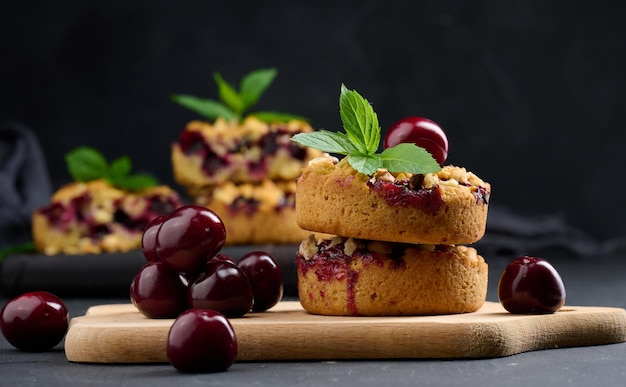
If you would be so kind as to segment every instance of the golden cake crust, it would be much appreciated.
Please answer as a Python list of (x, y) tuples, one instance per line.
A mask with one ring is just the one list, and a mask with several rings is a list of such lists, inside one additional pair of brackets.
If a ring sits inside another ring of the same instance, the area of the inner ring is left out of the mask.
[(299, 243), (311, 233), (303, 230), (297, 226), (295, 219), (295, 181), (278, 182), (265, 179), (259, 184), (235, 184), (231, 182), (227, 182), (213, 188), (202, 191), (194, 200), (196, 204), (209, 208), (221, 218), (226, 228), (226, 245), (259, 244), (271, 243), (282, 244)]
[[(294, 144), (290, 139), (293, 134), (310, 132), (314, 129), (306, 122), (293, 120), (286, 123), (268, 124), (253, 117), (249, 117), (240, 123), (228, 122), (220, 117), (214, 124), (203, 121), (192, 121), (187, 124), (183, 134), (195, 133), (198, 141), (202, 143), (203, 151), (186, 153), (182, 147), (180, 140), (172, 145), (171, 157), (174, 177), (177, 183), (184, 187), (192, 197), (197, 196), (197, 191), (209, 186), (215, 186), (226, 182), (243, 183), (257, 183), (265, 179), (283, 181), (294, 180), (308, 161), (322, 154), (318, 150)], [(298, 149), (298, 158), (291, 153), (294, 149)]]
[(358, 172), (349, 165), (346, 158), (338, 162), (334, 157), (324, 156), (310, 161), (297, 180), (296, 221), (301, 228), (312, 231), (363, 239), (418, 244), (471, 244), (481, 239), (485, 232), (489, 197), (492, 186), (463, 168), (447, 165), (440, 172), (423, 175), (412, 175), (407, 173), (393, 174), (380, 169), (372, 177)]
[(402, 315), (430, 315), (476, 312), (484, 303), (487, 294), (488, 268), (484, 260), (473, 247), (459, 246), (409, 245), (336, 237), (332, 239), (316, 240), (312, 236), (301, 243), (296, 259), (299, 300), (304, 309), (310, 313), (324, 315), (391, 316)]
[(60, 188), (53, 194), (49, 205), (34, 211), (32, 217), (32, 233), (35, 246), (38, 251), (47, 255), (64, 254), (83, 254), (113, 252), (125, 252), (140, 248), (143, 229), (150, 220), (159, 215), (165, 215), (182, 204), (179, 195), (169, 187), (164, 185), (147, 188), (136, 192), (125, 191), (114, 187), (101, 179), (88, 182), (77, 182), (68, 184)]

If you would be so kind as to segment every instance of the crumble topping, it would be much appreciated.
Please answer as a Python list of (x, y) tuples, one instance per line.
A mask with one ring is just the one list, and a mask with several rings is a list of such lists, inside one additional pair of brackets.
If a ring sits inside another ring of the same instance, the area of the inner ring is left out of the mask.
[(308, 162), (308, 166), (310, 167), (323, 169), (326, 168), (333, 168), (340, 161), (336, 157), (332, 156), (327, 153), (325, 153), (318, 157), (312, 159)]
[(268, 211), (284, 205), (289, 196), (295, 193), (296, 187), (294, 181), (280, 182), (275, 182), (268, 180), (264, 180), (259, 184), (253, 184), (249, 183), (241, 184), (235, 184), (231, 182), (227, 182), (219, 186), (200, 193), (197, 197), (199, 204), (204, 205), (208, 204), (212, 200), (228, 205), (232, 205), (237, 201), (242, 199), (259, 203), (259, 209)]
[(308, 238), (302, 241), (299, 247), (298, 252), (305, 260), (310, 260), (319, 251), (317, 242), (316, 242), (314, 234), (310, 234)]
[(357, 249), (358, 249), (359, 245), (353, 238), (348, 238), (344, 243), (344, 254), (347, 256), (352, 256)]
[[(343, 243), (343, 252), (345, 256), (352, 256), (358, 249), (364, 249), (374, 253), (389, 255), (393, 253), (395, 243), (382, 241), (357, 239), (349, 237), (345, 237), (335, 236), (329, 239), (320, 238), (316, 239), (314, 234), (310, 234), (308, 238), (302, 241), (298, 249), (298, 254), (306, 260), (311, 259), (320, 252), (320, 246), (326, 242), (325, 250), (326, 250)], [(406, 245), (405, 247), (420, 251), (432, 252), (439, 251), (457, 251), (458, 255), (462, 256), (474, 266), (479, 262), (477, 251), (473, 248), (461, 245), (414, 244), (416, 245)]]
[(304, 121), (292, 120), (286, 123), (276, 124), (270, 125), (261, 121), (254, 116), (250, 116), (240, 123), (228, 121), (221, 117), (215, 120), (213, 124), (206, 121), (195, 120), (188, 123), (185, 129), (189, 131), (193, 131), (200, 132), (203, 136), (207, 133), (212, 133), (211, 138), (205, 137), (206, 139), (211, 140), (212, 148), (216, 154), (223, 155), (229, 152), (225, 144), (221, 144), (214, 141), (213, 135), (226, 141), (239, 141), (242, 137), (251, 142), (257, 141), (264, 135), (279, 128), (292, 133), (313, 131), (312, 127)]
[[(369, 178), (370, 182), (380, 181), (390, 183), (394, 183), (412, 185), (412, 189), (419, 189), (419, 186), (426, 189), (438, 186), (455, 186), (478, 187), (486, 187), (487, 185), (483, 180), (465, 168), (451, 165), (446, 165), (438, 172), (425, 174), (421, 175), (408, 173), (409, 172), (392, 173), (383, 168), (377, 169)], [(359, 173), (351, 167), (345, 158), (338, 160), (336, 157), (325, 154), (309, 161), (308, 167), (315, 170), (318, 173), (328, 173), (335, 168), (348, 168), (352, 169), (351, 173), (355, 175)]]

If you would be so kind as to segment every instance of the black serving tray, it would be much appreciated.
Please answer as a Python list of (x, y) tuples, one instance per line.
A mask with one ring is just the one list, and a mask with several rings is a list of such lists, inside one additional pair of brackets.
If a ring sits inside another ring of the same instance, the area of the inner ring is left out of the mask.
[[(0, 265), (0, 286), (5, 296), (12, 297), (29, 291), (42, 290), (66, 297), (128, 297), (130, 284), (137, 271), (147, 263), (140, 249), (127, 253), (116, 253), (48, 256), (39, 254), (18, 254), (7, 256)], [(297, 298), (296, 278), (294, 260), (299, 245), (249, 245), (247, 246), (225, 246), (220, 252), (236, 260), (248, 252), (259, 250), (264, 251), (272, 255), (282, 269), (284, 282), (284, 298)]]

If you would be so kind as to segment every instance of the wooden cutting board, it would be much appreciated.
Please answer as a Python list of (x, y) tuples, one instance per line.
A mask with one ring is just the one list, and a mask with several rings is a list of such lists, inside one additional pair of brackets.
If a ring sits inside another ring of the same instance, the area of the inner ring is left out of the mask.
[[(363, 359), (416, 358), (479, 358), (502, 357), (529, 351), (554, 348), (606, 344), (626, 341), (626, 310), (620, 308), (567, 306), (557, 313), (549, 315), (514, 315), (505, 311), (499, 303), (488, 302), (476, 313), (440, 316), (384, 317), (340, 317), (318, 316), (306, 313), (297, 301), (280, 303), (269, 311), (261, 313), (250, 313), (242, 318), (231, 319), (239, 345), (238, 361)], [(65, 340), (66, 359), (73, 362), (108, 363), (137, 363), (166, 362), (166, 342), (168, 331), (173, 321), (169, 319), (146, 319), (130, 304), (93, 306), (84, 316), (73, 318)]]

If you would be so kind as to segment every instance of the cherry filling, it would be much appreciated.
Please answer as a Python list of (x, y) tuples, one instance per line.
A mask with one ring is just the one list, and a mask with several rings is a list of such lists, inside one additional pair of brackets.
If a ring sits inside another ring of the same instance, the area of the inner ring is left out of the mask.
[(478, 187), (477, 187), (476, 191), (473, 192), (476, 199), (477, 204), (488, 204), (489, 202), (490, 196), (490, 192), (484, 187), (480, 186)]
[[(367, 250), (362, 243), (351, 256), (346, 256), (344, 252), (345, 244), (345, 240), (329, 248), (330, 240), (325, 240), (318, 246), (319, 251), (313, 258), (308, 260), (298, 254), (295, 260), (299, 272), (305, 275), (311, 270), (314, 270), (318, 281), (332, 281), (330, 280), (346, 281), (347, 298), (347, 306), (353, 315), (358, 315), (358, 311), (355, 300), (355, 286), (359, 278), (360, 272), (352, 269), (352, 263), (356, 260), (362, 261), (365, 266), (372, 264), (376, 265), (380, 267), (384, 267), (384, 258), (377, 253)], [(406, 245), (397, 243), (399, 244), (393, 244), (392, 252), (386, 257), (392, 261), (390, 265), (391, 269), (399, 269), (404, 268), (406, 264), (402, 257), (405, 253)]]
[(72, 223), (77, 222), (84, 222), (88, 219), (85, 215), (86, 209), (91, 199), (90, 195), (85, 194), (71, 199), (68, 205), (65, 205), (61, 203), (52, 203), (48, 206), (37, 210), (48, 219), (48, 223), (54, 225), (55, 228), (63, 230), (67, 230)]
[[(243, 212), (247, 216), (251, 216), (259, 210), (260, 204), (260, 200), (253, 198), (247, 198), (239, 195), (232, 203), (228, 205), (228, 209), (231, 214), (235, 215)], [(286, 192), (276, 205), (275, 211), (279, 212), (287, 208), (291, 209), (295, 208), (295, 192)]]
[(246, 198), (242, 196), (238, 196), (228, 207), (230, 212), (234, 215), (242, 212), (246, 214), (244, 215), (251, 216), (258, 210), (260, 203), (259, 201), (253, 198)]
[(438, 212), (444, 203), (438, 186), (430, 188), (410, 189), (407, 184), (387, 182), (379, 180), (375, 180), (367, 183), (369, 187), (376, 191), (380, 197), (386, 201), (389, 206), (396, 207), (408, 207), (419, 208), (425, 213), (433, 215)]
[(166, 198), (158, 196), (151, 196), (144, 198), (148, 203), (146, 210), (138, 214), (133, 215), (126, 212), (121, 208), (122, 200), (116, 200), (113, 204), (114, 210), (112, 224), (107, 224), (97, 223), (94, 218), (94, 214), (90, 210), (92, 199), (91, 195), (86, 193), (70, 200), (67, 204), (59, 203), (53, 203), (46, 207), (37, 210), (47, 218), (49, 224), (54, 228), (64, 231), (68, 230), (70, 226), (76, 224), (81, 225), (85, 225), (88, 230), (88, 237), (98, 240), (111, 233), (113, 224), (117, 224), (122, 226), (128, 231), (132, 233), (138, 233), (142, 232), (150, 221), (158, 216), (168, 214), (181, 205), (175, 198), (170, 197)]
[[(203, 169), (207, 176), (212, 176), (219, 170), (227, 167), (232, 164), (232, 154), (245, 152), (247, 150), (259, 149), (261, 156), (259, 160), (253, 162), (249, 162), (246, 166), (251, 176), (263, 176), (267, 173), (268, 163), (276, 154), (281, 149), (287, 152), (290, 157), (297, 160), (305, 160), (307, 153), (305, 148), (289, 140), (295, 132), (290, 131), (285, 127), (280, 127), (262, 136), (257, 141), (252, 141), (248, 138), (243, 138), (234, 144), (231, 144), (225, 155), (221, 156), (214, 152), (210, 144), (206, 142), (204, 137), (197, 131), (184, 130), (179, 137), (178, 143), (182, 151), (188, 155), (197, 155), (203, 159)], [(229, 146), (222, 143), (221, 146)]]
[(178, 141), (182, 151), (186, 154), (198, 154), (202, 156), (206, 153), (208, 146), (204, 142), (203, 138), (199, 132), (195, 131), (184, 130), (180, 135)]

